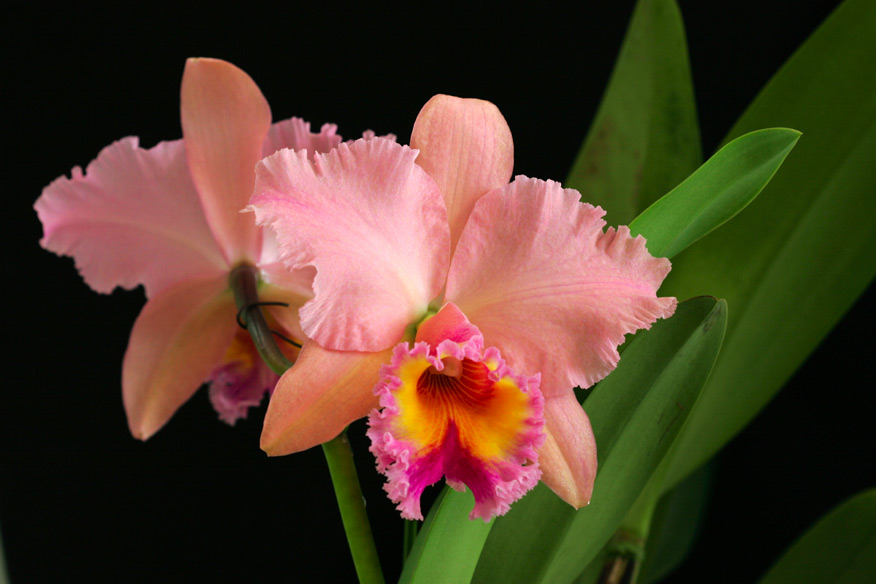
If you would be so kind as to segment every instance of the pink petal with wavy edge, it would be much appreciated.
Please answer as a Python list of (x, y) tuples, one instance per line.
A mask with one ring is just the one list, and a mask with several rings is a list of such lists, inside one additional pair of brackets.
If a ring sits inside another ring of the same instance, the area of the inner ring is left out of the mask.
[(326, 350), (313, 341), (306, 340), (295, 365), (280, 378), (268, 406), (261, 438), (261, 448), (271, 456), (285, 455), (307, 449), (335, 438), (350, 423), (367, 415), (370, 410), (378, 405), (378, 399), (373, 393), (373, 388), (378, 380), (380, 367), (390, 360), (391, 349), (375, 353), (343, 352)]
[(105, 147), (84, 173), (77, 167), (73, 169), (71, 178), (60, 177), (45, 188), (34, 206), (45, 229), (41, 245), (52, 252), (74, 257), (78, 269), (89, 286), (98, 292), (107, 293), (117, 286), (130, 289), (143, 283), (148, 297), (154, 297), (169, 287), (191, 277), (203, 277), (227, 270), (227, 265), (203, 216), (197, 194), (189, 174), (182, 140), (163, 142), (148, 150), (139, 148), (137, 137), (129, 137)]
[(338, 146), (343, 138), (337, 134), (337, 126), (333, 124), (324, 124), (321, 128), (319, 133), (311, 133), (310, 128), (310, 123), (298, 118), (293, 118), (276, 123), (271, 126), (262, 145), (261, 158), (266, 157), (281, 149), (288, 148), (295, 150), (308, 150), (308, 158), (312, 159), (315, 153), (325, 153)]
[(233, 297), (228, 287), (227, 274), (217, 277), (187, 281), (149, 300), (135, 322), (123, 363), (122, 380), (124, 404), (131, 432), (136, 438), (145, 440), (162, 427), (179, 407), (205, 382), (216, 367), (220, 366), (238, 328), (235, 318), (236, 310)]
[[(382, 410), (370, 413), (368, 433), (379, 471), (388, 477), (385, 489), (405, 518), (422, 520), (420, 497), (425, 488), (445, 476), (448, 484), (457, 489), (467, 486), (472, 490), (476, 503), (469, 517), (487, 520), (508, 511), (510, 505), (535, 486), (541, 474), (536, 450), (544, 440), (542, 411), (543, 399), (538, 388), (538, 375), (530, 378), (513, 374), (495, 348), (483, 349), (483, 340), (457, 310), (451, 309), (452, 315), (441, 311), (431, 320), (443, 321), (442, 326), (450, 335), (433, 347), (419, 340), (412, 349), (406, 342), (395, 346), (391, 365), (381, 369), (381, 381), (376, 389)], [(462, 330), (452, 330), (455, 321)]]
[(244, 71), (222, 60), (200, 58), (187, 60), (181, 88), (181, 112), (183, 132), (190, 169), (208, 222), (231, 266), (242, 260), (255, 261), (259, 255), (260, 235), (250, 215), (238, 213), (246, 205), (253, 188), (255, 163), (262, 158), (262, 148), (271, 123), (271, 114), (268, 104), (253, 80)]
[(433, 180), (413, 162), (417, 153), (382, 137), (342, 144), (337, 148), (308, 162), (304, 153), (284, 149), (258, 163), (256, 187), (249, 209), (255, 211), (257, 224), (274, 228), (286, 266), (293, 271), (312, 266), (317, 270), (313, 284), (314, 296), (300, 311), (302, 329), (325, 348), (340, 350), (373, 351), (389, 348), (400, 340), (407, 325), (424, 317), (429, 302), (441, 292), (448, 262), (449, 238), (444, 202)]
[(619, 361), (618, 347), (624, 340), (624, 335), (649, 326), (659, 318), (671, 316), (677, 304), (675, 298), (657, 298), (656, 292), (670, 268), (669, 260), (650, 256), (641, 237), (631, 238), (628, 227), (604, 231), (603, 210), (579, 202), (579, 192), (563, 188), (556, 182), (517, 177), (514, 182), (485, 196), (477, 203), (462, 235), (448, 275), (446, 299), (454, 302), (482, 332), (487, 344), (497, 346), (514, 369), (527, 374), (542, 372), (542, 391), (547, 399), (570, 391), (575, 386), (588, 387), (608, 374)]
[(484, 194), (509, 182), (513, 167), (513, 142), (510, 130), (503, 116), (493, 103), (476, 99), (465, 99), (444, 95), (436, 95), (425, 104), (416, 119), (411, 138), (411, 147), (421, 150), (417, 162), (435, 180), (445, 199), (451, 231), (451, 244), (453, 249), (476, 201)]
[(544, 412), (547, 434), (546, 440), (539, 452), (539, 459), (543, 473), (542, 481), (565, 501), (576, 508), (587, 505), (590, 501), (597, 469), (597, 447), (589, 419), (572, 391), (565, 394), (545, 399)]

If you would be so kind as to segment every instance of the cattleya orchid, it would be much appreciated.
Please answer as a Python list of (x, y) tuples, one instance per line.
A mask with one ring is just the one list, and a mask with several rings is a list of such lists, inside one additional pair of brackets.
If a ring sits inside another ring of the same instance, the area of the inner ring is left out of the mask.
[[(142, 283), (148, 299), (132, 330), (123, 365), (122, 386), (129, 426), (133, 435), (144, 440), (155, 433), (205, 381), (210, 381), (210, 398), (221, 419), (229, 423), (246, 416), (248, 406), (258, 405), (279, 378), (261, 360), (248, 334), (237, 326), (235, 301), (228, 278), (234, 269), (250, 270), (266, 300), (288, 303), (293, 309), (272, 308), (272, 325), (288, 337), (301, 338), (296, 309), (310, 296), (310, 274), (286, 271), (278, 259), (275, 242), (254, 224), (252, 216), (240, 213), (252, 193), (256, 161), (282, 148), (307, 149), (308, 155), (329, 151), (341, 142), (334, 125), (324, 125), (319, 134), (309, 132), (309, 124), (294, 118), (272, 125), (269, 106), (251, 77), (226, 61), (192, 58), (186, 63), (181, 90), (182, 140), (162, 142), (150, 149), (139, 148), (137, 137), (125, 138), (105, 148), (84, 172), (74, 167), (71, 178), (61, 177), (45, 188), (35, 207), (44, 227), (43, 247), (58, 254), (72, 256), (87, 285), (105, 294), (117, 286), (130, 289)], [(290, 344), (288, 357), (297, 352)]]
[(674, 313), (675, 298), (658, 298), (655, 293), (671, 267), (667, 259), (650, 256), (641, 237), (632, 237), (627, 227), (605, 229), (602, 209), (580, 202), (580, 194), (555, 182), (519, 177), (510, 183), (514, 152), (509, 128), (497, 107), (485, 101), (436, 96), (419, 112), (409, 148), (383, 138), (346, 143), (321, 156), (283, 149), (257, 164), (255, 192), (249, 206), (259, 223), (275, 229), (282, 259), (291, 271), (314, 270), (313, 297), (299, 310), (304, 341), (297, 364), (280, 378), (266, 415), (261, 447), (274, 456), (299, 451), (333, 438), (350, 422), (370, 413), (370, 435), (379, 470), (388, 476), (386, 489), (406, 518), (422, 518), (418, 499), (424, 487), (445, 475), (450, 486), (471, 488), (477, 501), (471, 517), (489, 518), (502, 513), (540, 478), (575, 508), (588, 504), (596, 471), (596, 448), (589, 420), (574, 395), (574, 386), (588, 387), (615, 368), (624, 336)]

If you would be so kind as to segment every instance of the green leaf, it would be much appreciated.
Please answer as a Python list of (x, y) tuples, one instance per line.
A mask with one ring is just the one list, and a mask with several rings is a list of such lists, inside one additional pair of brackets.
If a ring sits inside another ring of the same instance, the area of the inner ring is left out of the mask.
[(474, 499), (470, 491), (459, 493), (446, 486), (432, 507), (407, 559), (399, 584), (414, 584), (458, 582), (469, 582), (476, 566), (481, 550), (494, 523), (485, 523), (481, 520), (469, 520), (468, 516), (475, 504)]
[(627, 224), (654, 201), (675, 186), (697, 168), (702, 160), (698, 126), (684, 30), (680, 13), (674, 0), (640, 0), (637, 4), (610, 81), (591, 128), (566, 182), (566, 186), (579, 190), (586, 201), (603, 207), (607, 212), (607, 219), (612, 225)]
[(761, 195), (738, 217), (677, 256), (660, 294), (681, 297), (708, 293), (726, 299), (733, 314), (718, 364), (680, 441), (666, 478), (668, 488), (709, 458), (752, 419), (800, 365), (876, 275), (876, 163), (876, 4), (870, 0), (849, 0), (840, 6), (775, 76), (731, 130), (729, 138), (766, 126), (790, 126), (803, 131), (803, 139)]
[(599, 448), (600, 465), (590, 506), (577, 511), (561, 500), (542, 484), (516, 504), (506, 516), (498, 519), (488, 538), (474, 577), (474, 582), (571, 582), (580, 575), (610, 537), (674, 441), (708, 376), (720, 347), (727, 315), (725, 304), (712, 298), (697, 298), (681, 304), (673, 317), (656, 323), (651, 330), (640, 332), (628, 343), (617, 369), (595, 387), (586, 404)]
[(800, 137), (800, 133), (794, 130), (774, 128), (756, 131), (737, 138), (722, 148), (681, 184), (652, 205), (629, 225), (633, 234), (645, 234), (650, 254), (657, 256), (672, 257), (730, 219), (751, 203), (772, 178)]
[(847, 584), (869, 583), (876, 582), (876, 490), (871, 490), (856, 496), (840, 505), (823, 518), (797, 541), (768, 572), (759, 584), (822, 584), (826, 583)]
[(706, 464), (685, 479), (661, 498), (654, 512), (651, 529), (646, 544), (646, 550), (638, 581), (642, 584), (647, 584), (660, 581), (684, 560), (692, 548), (703, 519), (711, 488), (714, 464)]

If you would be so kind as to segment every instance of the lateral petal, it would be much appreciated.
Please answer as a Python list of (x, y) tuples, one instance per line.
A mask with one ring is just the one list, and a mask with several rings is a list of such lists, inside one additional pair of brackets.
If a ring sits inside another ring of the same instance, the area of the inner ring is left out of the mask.
[(72, 256), (86, 283), (97, 292), (107, 293), (117, 286), (130, 289), (142, 284), (149, 298), (188, 278), (215, 275), (228, 270), (222, 254), (204, 218), (197, 194), (189, 174), (182, 140), (160, 143), (148, 150), (140, 148), (136, 137), (127, 137), (104, 148), (84, 172), (78, 167), (73, 169), (71, 178), (60, 177), (45, 188), (35, 207), (44, 229), (41, 246), (60, 255)]
[(577, 401), (572, 391), (565, 394), (545, 399), (544, 406), (545, 425), (547, 436), (544, 444), (539, 451), (539, 460), (542, 470), (542, 481), (565, 501), (576, 508), (587, 505), (590, 501), (597, 469), (597, 452), (595, 439), (588, 416)]
[(254, 82), (246, 73), (229, 63), (217, 59), (195, 58), (187, 60), (182, 82), (181, 97), (182, 126), (190, 169), (208, 222), (230, 265), (246, 260), (256, 261), (259, 244), (259, 233), (250, 216), (238, 212), (246, 205), (253, 188), (255, 163), (262, 158), (262, 147), (271, 123), (271, 114), (267, 102)]
[(412, 132), (411, 147), (421, 150), (416, 162), (435, 180), (445, 199), (451, 231), (451, 249), (455, 246), (474, 204), (484, 194), (509, 182), (513, 167), (513, 140), (507, 123), (495, 104), (477, 99), (466, 99), (437, 94), (427, 102), (419, 113)]
[(542, 373), (542, 391), (547, 399), (570, 391), (575, 386), (588, 387), (605, 376), (615, 367), (619, 359), (617, 348), (624, 340), (624, 335), (649, 326), (658, 319), (670, 316), (675, 311), (675, 298), (657, 298), (656, 292), (670, 268), (669, 260), (650, 256), (641, 237), (632, 238), (627, 227), (604, 231), (603, 210), (579, 202), (579, 193), (553, 182), (519, 177), (511, 184), (483, 196), (475, 207), (461, 237), (449, 271), (446, 299), (455, 303), (482, 332), (487, 345), (496, 345), (513, 368), (526, 374)]
[(317, 269), (313, 283), (314, 299), (306, 303), (299, 314), (305, 334), (329, 350), (376, 351), (388, 348), (400, 340), (407, 325), (423, 317), (430, 301), (441, 293), (449, 257), (449, 234), (444, 203), (434, 181), (414, 163), (416, 152), (383, 137), (343, 144), (309, 162), (305, 153), (282, 150), (258, 163), (256, 187), (249, 209), (254, 211), (258, 225), (270, 226), (276, 232), (282, 258), (290, 270)]
[(378, 406), (379, 399), (373, 392), (382, 365), (390, 362), (392, 349), (374, 353), (328, 351), (311, 340), (306, 340), (295, 364), (280, 378), (268, 406), (261, 438), (261, 448), (271, 456), (285, 455), (307, 449), (335, 438), (350, 423), (367, 415), (370, 410)]
[(123, 399), (131, 433), (137, 438), (145, 440), (162, 427), (179, 407), (207, 380), (216, 367), (220, 365), (237, 331), (236, 310), (232, 293), (228, 286), (227, 275), (190, 280), (168, 290), (149, 300), (135, 322), (123, 363), (122, 377)]

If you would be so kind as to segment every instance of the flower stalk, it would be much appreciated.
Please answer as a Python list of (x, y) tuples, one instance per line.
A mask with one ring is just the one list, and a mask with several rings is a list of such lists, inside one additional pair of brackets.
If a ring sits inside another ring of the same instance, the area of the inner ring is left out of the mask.
[[(349, 442), (344, 431), (334, 439), (322, 445), (326, 457), (345, 531), (359, 580), (363, 584), (382, 584), (384, 580), (357, 475)], [(230, 283), (239, 312), (239, 320), (244, 323), (260, 355), (273, 371), (281, 375), (293, 365), (279, 349), (262, 311), (258, 293), (258, 273), (255, 267), (250, 265), (240, 265), (231, 270)]]
[(244, 323), (260, 355), (265, 362), (277, 375), (281, 375), (293, 365), (280, 350), (275, 341), (260, 306), (258, 294), (258, 271), (253, 265), (244, 264), (236, 267), (231, 271), (229, 279), (238, 311), (239, 322)]

